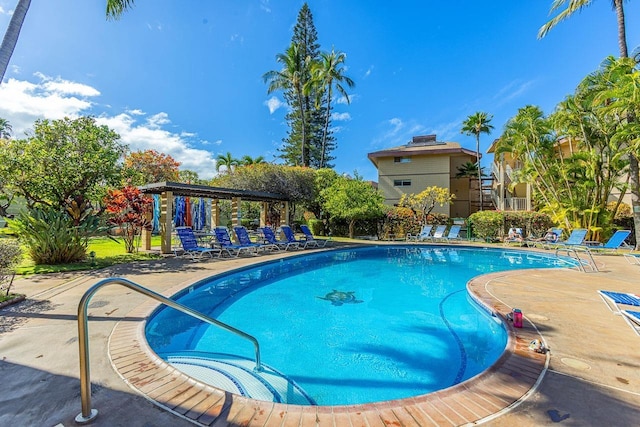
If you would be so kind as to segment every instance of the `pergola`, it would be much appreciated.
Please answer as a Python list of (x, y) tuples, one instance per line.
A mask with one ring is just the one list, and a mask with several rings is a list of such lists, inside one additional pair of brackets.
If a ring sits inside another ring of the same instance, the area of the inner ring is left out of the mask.
[[(173, 230), (172, 217), (175, 196), (198, 197), (212, 199), (211, 214), (211, 223), (212, 227), (220, 225), (220, 216), (219, 199), (231, 200), (232, 210), (232, 225), (241, 225), (241, 218), (240, 205), (242, 200), (258, 202), (262, 202), (260, 218), (260, 225), (265, 226), (269, 203), (282, 203), (284, 207), (280, 222), (285, 223), (289, 214), (289, 199), (281, 194), (224, 188), (173, 182), (159, 182), (138, 187), (141, 192), (147, 194), (160, 194), (160, 217), (161, 253), (168, 253), (172, 252), (171, 235)], [(142, 241), (144, 249), (151, 250), (151, 230), (143, 231)]]

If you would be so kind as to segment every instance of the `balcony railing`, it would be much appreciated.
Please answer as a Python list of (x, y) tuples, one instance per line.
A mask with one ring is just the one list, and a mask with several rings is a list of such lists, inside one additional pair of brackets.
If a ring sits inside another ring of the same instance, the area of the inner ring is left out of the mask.
[(505, 210), (516, 211), (523, 211), (527, 210), (527, 198), (513, 197), (508, 197), (505, 201)]

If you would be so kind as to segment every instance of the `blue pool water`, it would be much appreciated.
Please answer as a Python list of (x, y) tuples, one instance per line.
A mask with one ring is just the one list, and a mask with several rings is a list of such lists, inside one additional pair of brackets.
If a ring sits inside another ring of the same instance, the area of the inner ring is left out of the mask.
[(250, 343), (226, 331), (203, 324), (169, 308), (159, 310), (147, 324), (147, 338), (152, 348), (162, 357), (189, 374), (220, 387), (251, 397), (299, 404), (341, 405), (395, 399), (424, 394), (454, 385), (478, 374), (494, 363), (504, 350), (507, 338), (505, 328), (467, 295), (466, 284), (472, 277), (485, 273), (524, 268), (568, 267), (566, 263), (553, 257), (519, 251), (457, 247), (412, 246), (372, 247), (323, 252), (266, 263), (211, 278), (197, 284), (175, 297), (182, 303), (253, 335), (258, 339), (267, 374), (256, 380), (251, 372), (254, 350)]

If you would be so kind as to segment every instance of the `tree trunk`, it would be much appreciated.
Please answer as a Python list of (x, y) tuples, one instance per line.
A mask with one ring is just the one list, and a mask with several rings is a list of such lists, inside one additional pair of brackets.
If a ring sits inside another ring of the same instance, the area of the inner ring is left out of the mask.
[(353, 239), (354, 237), (355, 230), (355, 226), (356, 220), (355, 219), (351, 219), (349, 223), (349, 238)]
[(328, 131), (329, 124), (330, 120), (330, 113), (332, 90), (331, 83), (329, 83), (328, 93), (327, 98), (327, 112), (325, 120), (325, 124), (323, 132), (322, 147), (321, 157), (320, 168), (324, 168), (325, 158), (326, 142)]
[(618, 31), (618, 38), (620, 54), (621, 57), (628, 57), (628, 53), (626, 37), (625, 21), (623, 4), (623, 0), (614, 0), (614, 5), (617, 17)]
[(635, 248), (636, 250), (640, 249), (640, 190), (639, 167), (638, 156), (631, 154), (629, 157), (629, 175), (632, 211), (634, 221), (635, 241), (636, 239)]
[(476, 136), (476, 151), (477, 161), (478, 175), (479, 197), (479, 201), (480, 205), (479, 207), (479, 211), (483, 211), (483, 201), (482, 184), (480, 160), (479, 143), (480, 143), (479, 138), (479, 132)]
[(1, 84), (7, 69), (11, 57), (16, 46), (21, 29), (28, 10), (30, 6), (31, 0), (19, 0), (11, 19), (0, 47), (0, 84)]

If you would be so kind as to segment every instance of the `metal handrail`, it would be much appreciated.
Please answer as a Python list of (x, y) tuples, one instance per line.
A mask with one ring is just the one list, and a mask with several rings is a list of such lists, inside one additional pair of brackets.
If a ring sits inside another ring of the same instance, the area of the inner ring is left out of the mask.
[(123, 278), (108, 278), (99, 282), (85, 292), (78, 305), (78, 327), (79, 347), (81, 402), (82, 412), (75, 417), (76, 424), (84, 424), (92, 421), (98, 416), (98, 411), (91, 408), (91, 388), (89, 354), (88, 321), (88, 309), (89, 301), (97, 291), (105, 285), (118, 284), (147, 296), (181, 312), (207, 323), (220, 327), (252, 342), (255, 348), (256, 371), (262, 371), (259, 343), (256, 338), (240, 330), (218, 320), (212, 318), (133, 282)]

